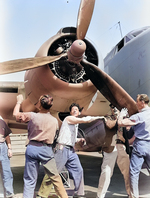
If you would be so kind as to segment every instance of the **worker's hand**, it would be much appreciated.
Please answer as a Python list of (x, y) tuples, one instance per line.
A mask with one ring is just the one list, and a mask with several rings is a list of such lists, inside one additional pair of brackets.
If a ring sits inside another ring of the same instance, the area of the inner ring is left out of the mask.
[(107, 119), (107, 122), (105, 122), (107, 128), (111, 129), (115, 127), (116, 123), (116, 120), (113, 120)]
[(120, 119), (126, 118), (128, 115), (128, 109), (127, 108), (123, 108), (120, 113), (119, 118)]
[(17, 103), (21, 104), (23, 101), (23, 95), (21, 94), (20, 93), (17, 97)]
[(86, 140), (83, 138), (77, 138), (77, 142), (81, 147), (85, 145), (86, 145)]
[(11, 158), (12, 156), (12, 149), (9, 149), (8, 147), (8, 157)]

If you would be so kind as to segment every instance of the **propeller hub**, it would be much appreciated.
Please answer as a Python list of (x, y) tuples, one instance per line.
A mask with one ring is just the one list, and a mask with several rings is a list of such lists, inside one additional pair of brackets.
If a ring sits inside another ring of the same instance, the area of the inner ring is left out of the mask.
[(75, 63), (79, 64), (83, 57), (83, 55), (86, 49), (86, 45), (84, 41), (82, 40), (75, 40), (69, 49), (67, 53), (68, 55), (68, 60)]

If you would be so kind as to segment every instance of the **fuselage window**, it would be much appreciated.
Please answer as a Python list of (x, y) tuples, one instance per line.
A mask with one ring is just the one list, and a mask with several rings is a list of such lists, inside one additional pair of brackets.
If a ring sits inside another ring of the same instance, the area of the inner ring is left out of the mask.
[(123, 39), (119, 42), (118, 47), (118, 51), (120, 51), (120, 50), (124, 45), (124, 39)]

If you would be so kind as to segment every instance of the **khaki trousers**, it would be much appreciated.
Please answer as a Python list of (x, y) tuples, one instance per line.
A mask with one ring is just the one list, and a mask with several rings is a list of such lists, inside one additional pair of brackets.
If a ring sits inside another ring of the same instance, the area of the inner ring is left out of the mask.
[(63, 186), (61, 177), (59, 175), (51, 176), (49, 177), (47, 173), (44, 178), (42, 183), (38, 192), (38, 196), (39, 195), (46, 198), (48, 197), (53, 186), (54, 186), (55, 192), (57, 193), (58, 197), (63, 198), (68, 198), (68, 196), (65, 189), (64, 190), (64, 186)]
[(129, 168), (130, 163), (129, 156), (126, 152), (125, 150), (125, 146), (122, 144), (117, 144), (114, 149), (111, 153), (108, 153), (104, 152), (104, 156), (103, 161), (101, 168), (101, 174), (99, 180), (98, 190), (97, 194), (98, 198), (104, 198), (110, 183), (111, 178), (113, 174), (114, 167), (117, 160), (117, 163), (120, 170), (123, 175), (125, 183), (126, 190), (128, 195), (131, 196), (130, 185)]
[(48, 197), (51, 191), (52, 186), (54, 186), (55, 191), (57, 195), (61, 198), (68, 198), (68, 196), (62, 182), (62, 180), (59, 174), (58, 173), (56, 166), (56, 164), (54, 158), (53, 159), (48, 162), (48, 163), (44, 165), (45, 170), (45, 174), (46, 173), (41, 186), (39, 190), (38, 195), (39, 195), (46, 198), (47, 197)]

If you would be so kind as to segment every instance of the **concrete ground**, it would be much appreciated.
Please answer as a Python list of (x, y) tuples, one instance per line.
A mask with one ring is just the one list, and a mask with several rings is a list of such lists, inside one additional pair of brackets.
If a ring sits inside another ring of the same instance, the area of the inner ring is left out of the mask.
[[(101, 154), (95, 152), (87, 153), (79, 152), (78, 154), (84, 170), (85, 187), (85, 191), (86, 197), (95, 198), (96, 196), (97, 188), (99, 179), (101, 163), (102, 163), (102, 158)], [(22, 198), (23, 186), (23, 176), (25, 160), (25, 156), (23, 155), (16, 156), (18, 155), (12, 157), (11, 162), (11, 166), (14, 178), (14, 190), (18, 197)], [(120, 172), (120, 171), (116, 164), (109, 188), (105, 197), (108, 198), (123, 198), (127, 197), (125, 189), (123, 177)], [(139, 190), (140, 188), (140, 198), (150, 198), (150, 178), (148, 172), (146, 168), (143, 168), (140, 175)], [(36, 192), (39, 189), (44, 173), (43, 167), (41, 166), (40, 168), (39, 175), (36, 188)], [(70, 192), (73, 187), (72, 180), (71, 183), (71, 188), (66, 188), (66, 190)]]

